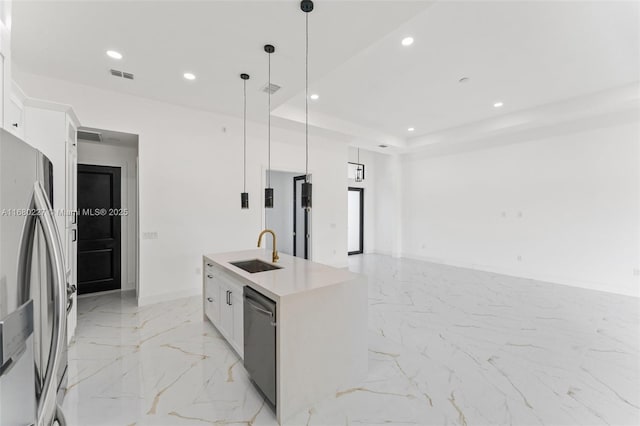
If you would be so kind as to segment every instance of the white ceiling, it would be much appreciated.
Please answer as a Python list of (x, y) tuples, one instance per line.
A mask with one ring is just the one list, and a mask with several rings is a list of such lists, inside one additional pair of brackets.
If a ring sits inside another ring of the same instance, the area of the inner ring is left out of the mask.
[[(318, 1), (310, 17), (311, 37), (311, 90), (320, 94), (320, 100), (310, 102), (310, 120), (315, 126), (349, 135), (353, 142), (363, 146), (381, 143), (406, 147), (432, 133), (639, 81), (640, 71), (640, 7), (638, 2), (471, 1), (413, 2), (397, 1)], [(304, 120), (304, 15), (299, 9), (297, 0), (248, 2), (244, 1), (172, 2), (153, 1), (99, 2), (14, 2), (13, 31), (13, 55), (18, 66), (25, 71), (236, 116), (242, 112), (240, 71), (252, 74), (248, 87), (250, 119), (265, 119), (266, 96), (259, 91), (266, 82), (266, 55), (261, 48), (266, 41), (277, 45), (272, 60), (272, 82), (284, 87), (272, 100), (274, 115), (295, 123)], [(111, 66), (135, 73), (136, 81), (113, 78), (106, 72)], [(126, 55), (122, 61), (113, 61), (104, 55), (106, 49), (115, 49)], [(411, 47), (402, 47), (399, 41), (408, 34), (416, 40)], [(199, 77), (193, 82), (186, 82), (181, 75), (190, 70)], [(500, 99), (505, 105), (497, 110), (491, 105)], [(462, 77), (469, 77), (467, 84), (457, 82)]]
[[(283, 1), (236, 1), (15, 1), (13, 9), (12, 52), (15, 63), (24, 71), (55, 77), (93, 86), (151, 98), (176, 104), (233, 115), (242, 114), (242, 81), (238, 74), (245, 72), (251, 75), (248, 85), (248, 106), (250, 119), (266, 118), (267, 95), (260, 91), (267, 84), (267, 53), (262, 49), (265, 43), (275, 44), (276, 51), (272, 56), (272, 82), (283, 87), (272, 99), (272, 106), (276, 106), (304, 89), (304, 15), (297, 0)], [(383, 1), (368, 2), (365, 8), (359, 1), (322, 1), (310, 15), (311, 40), (311, 78), (317, 79), (428, 6), (427, 2)], [(107, 72), (112, 68), (134, 73), (135, 81), (113, 77)], [(109, 48), (118, 51), (125, 56), (119, 61), (108, 58), (105, 53)], [(197, 75), (196, 81), (187, 81), (181, 76), (188, 71)]]
[[(321, 98), (312, 103), (312, 111), (321, 116), (318, 123), (339, 130), (340, 126), (325, 116), (337, 117), (350, 123), (381, 132), (388, 141), (390, 137), (406, 139), (408, 144), (426, 134), (627, 84), (640, 79), (640, 23), (638, 2), (556, 2), (490, 1), (462, 2), (437, 2), (313, 84), (313, 89)], [(304, 107), (304, 95), (299, 95), (277, 111), (291, 118)], [(403, 47), (400, 42), (405, 35), (411, 35), (416, 40), (411, 47)], [(492, 107), (497, 100), (505, 103), (501, 109)], [(461, 77), (470, 78), (466, 83), (458, 83)], [(415, 132), (408, 132), (408, 127), (415, 127)]]

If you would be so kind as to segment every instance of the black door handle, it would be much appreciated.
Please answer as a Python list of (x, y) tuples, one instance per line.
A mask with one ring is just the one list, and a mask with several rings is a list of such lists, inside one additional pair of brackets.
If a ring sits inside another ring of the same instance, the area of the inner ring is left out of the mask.
[(77, 240), (77, 231), (76, 229), (72, 229), (73, 234), (72, 238), (72, 242), (76, 242)]

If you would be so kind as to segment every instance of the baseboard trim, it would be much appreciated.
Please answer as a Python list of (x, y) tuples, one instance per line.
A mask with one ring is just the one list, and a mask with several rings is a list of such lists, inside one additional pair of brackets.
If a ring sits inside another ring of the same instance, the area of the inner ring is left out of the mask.
[(117, 289), (115, 290), (111, 290), (99, 292), (86, 293), (81, 295), (78, 295), (77, 298), (81, 298), (97, 296), (118, 293), (124, 293), (135, 292), (135, 289)]
[(186, 298), (196, 296), (203, 294), (201, 288), (196, 288), (194, 289), (190, 289), (182, 290), (150, 295), (146, 296), (139, 295), (138, 300), (138, 306), (143, 306)]
[(513, 277), (545, 282), (560, 285), (562, 285), (607, 293), (640, 298), (640, 294), (634, 294), (608, 290), (604, 289), (606, 284), (598, 282), (594, 282), (556, 276), (551, 274), (539, 273), (527, 273), (517, 272), (512, 269), (503, 267), (485, 265), (447, 259), (443, 259), (417, 255), (409, 253), (402, 253), (401, 257), (409, 259), (422, 261), (475, 270), (499, 274)]

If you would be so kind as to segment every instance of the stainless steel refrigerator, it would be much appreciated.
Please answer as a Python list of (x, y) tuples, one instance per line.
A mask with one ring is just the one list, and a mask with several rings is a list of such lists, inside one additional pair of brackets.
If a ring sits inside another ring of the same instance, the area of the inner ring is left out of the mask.
[(43, 154), (8, 132), (0, 129), (0, 425), (51, 425), (56, 421), (61, 425), (66, 424), (60, 407), (66, 386), (67, 354), (66, 324), (69, 301), (65, 276), (62, 243), (54, 216), (66, 212), (53, 210), (53, 165)]

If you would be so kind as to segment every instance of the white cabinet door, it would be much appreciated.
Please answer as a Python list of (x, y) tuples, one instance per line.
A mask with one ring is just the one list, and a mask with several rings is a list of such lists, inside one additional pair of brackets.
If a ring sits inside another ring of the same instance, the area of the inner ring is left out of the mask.
[(206, 260), (204, 270), (205, 271), (204, 308), (205, 315), (211, 320), (214, 325), (227, 341), (240, 356), (242, 359), (243, 355), (244, 330), (243, 325), (243, 291), (244, 285), (243, 280), (239, 278)]
[(204, 313), (215, 326), (218, 327), (220, 320), (220, 284), (212, 274), (208, 274), (205, 279), (204, 292)]
[(219, 329), (221, 333), (230, 343), (233, 341), (233, 312), (229, 303), (229, 299), (230, 293), (228, 285), (223, 285), (221, 293), (221, 301), (220, 324)]
[(20, 138), (24, 140), (24, 115), (23, 106), (15, 99), (11, 98), (7, 105), (7, 109), (5, 118), (6, 128), (8, 130)]
[(244, 333), (243, 300), (242, 290), (237, 291), (237, 289), (232, 291), (231, 300), (232, 300), (233, 322), (233, 344), (237, 352), (241, 358), (244, 358), (243, 351), (244, 353)]

